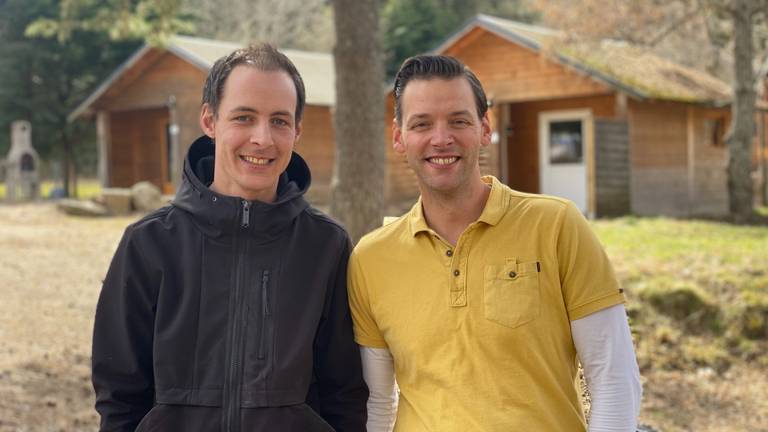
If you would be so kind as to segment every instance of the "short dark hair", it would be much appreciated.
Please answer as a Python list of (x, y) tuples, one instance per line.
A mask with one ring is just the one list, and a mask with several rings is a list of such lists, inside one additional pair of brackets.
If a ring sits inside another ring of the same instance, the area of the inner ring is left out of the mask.
[(405, 60), (397, 73), (394, 84), (395, 117), (399, 125), (402, 121), (401, 98), (408, 82), (414, 79), (423, 79), (427, 80), (432, 78), (449, 79), (460, 77), (465, 77), (472, 88), (479, 118), (483, 118), (488, 109), (487, 98), (481, 83), (472, 71), (455, 57), (440, 55), (418, 55)]
[(203, 90), (202, 103), (209, 105), (214, 115), (217, 116), (225, 83), (233, 69), (237, 66), (243, 64), (256, 68), (262, 71), (285, 71), (293, 81), (297, 96), (295, 114), (295, 118), (297, 122), (301, 120), (305, 103), (305, 89), (303, 81), (293, 62), (285, 55), (268, 43), (250, 45), (245, 48), (239, 49), (217, 60), (210, 70), (205, 82)]

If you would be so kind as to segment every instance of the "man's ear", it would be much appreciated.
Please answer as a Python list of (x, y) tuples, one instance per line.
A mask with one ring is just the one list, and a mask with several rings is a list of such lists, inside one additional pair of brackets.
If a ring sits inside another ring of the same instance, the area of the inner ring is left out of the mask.
[(215, 138), (215, 115), (209, 104), (205, 103), (202, 108), (199, 121), (202, 131), (208, 136), (213, 139)]
[(405, 145), (403, 141), (402, 132), (402, 128), (398, 123), (397, 119), (393, 119), (392, 125), (393, 147), (396, 153), (405, 154)]
[(295, 130), (296, 132), (293, 144), (294, 148), (298, 142), (303, 130), (301, 121), (296, 122)]
[(489, 117), (487, 111), (483, 117), (481, 123), (481, 138), (480, 142), (481, 146), (486, 147), (490, 145), (491, 141), (492, 134)]

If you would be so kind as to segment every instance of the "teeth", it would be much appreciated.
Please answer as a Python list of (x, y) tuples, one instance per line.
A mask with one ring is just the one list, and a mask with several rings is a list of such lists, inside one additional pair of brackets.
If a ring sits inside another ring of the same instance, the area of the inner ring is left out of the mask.
[(266, 158), (260, 158), (252, 156), (243, 155), (239, 156), (244, 160), (250, 163), (260, 165), (266, 165), (269, 163), (270, 159)]
[(436, 158), (431, 158), (429, 159), (432, 163), (440, 165), (447, 165), (455, 162), (458, 158), (456, 157), (446, 157), (442, 158), (434, 157)]

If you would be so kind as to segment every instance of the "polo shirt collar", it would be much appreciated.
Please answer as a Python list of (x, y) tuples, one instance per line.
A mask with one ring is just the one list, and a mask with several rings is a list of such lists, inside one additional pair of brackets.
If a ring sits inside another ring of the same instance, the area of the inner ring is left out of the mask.
[[(499, 222), (506, 212), (508, 194), (503, 184), (493, 176), (482, 176), (483, 182), (491, 186), (491, 191), (482, 213), (479, 217), (478, 221), (494, 226)], [(409, 222), (412, 235), (415, 236), (421, 232), (433, 233), (434, 232), (428, 225), (424, 216), (421, 196), (411, 210), (409, 216)]]
[(421, 232), (433, 232), (433, 230), (428, 226), (425, 218), (423, 213), (422, 200), (420, 196), (417, 201), (411, 210), (409, 215), (409, 219), (411, 231), (413, 236), (415, 236)]
[(506, 214), (509, 195), (508, 190), (498, 179), (489, 175), (482, 178), (483, 182), (491, 185), (491, 191), (483, 211), (477, 220), (483, 222), (489, 225), (493, 226), (497, 225), (504, 215)]

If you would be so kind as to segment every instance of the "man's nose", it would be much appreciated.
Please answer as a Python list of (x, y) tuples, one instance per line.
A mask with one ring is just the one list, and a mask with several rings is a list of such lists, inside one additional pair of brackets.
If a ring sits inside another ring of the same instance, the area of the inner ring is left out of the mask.
[(431, 145), (436, 146), (444, 146), (452, 144), (454, 139), (452, 133), (447, 124), (441, 123), (437, 123), (433, 129), (431, 139)]
[(270, 125), (268, 121), (258, 121), (251, 127), (250, 132), (250, 143), (265, 147), (273, 144), (272, 141)]

